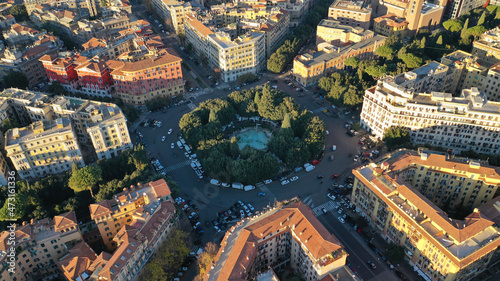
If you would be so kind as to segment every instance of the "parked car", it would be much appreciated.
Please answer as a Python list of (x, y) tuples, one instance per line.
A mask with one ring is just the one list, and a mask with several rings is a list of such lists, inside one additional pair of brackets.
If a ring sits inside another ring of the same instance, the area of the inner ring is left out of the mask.
[(281, 185), (285, 185), (291, 182), (288, 180), (283, 180), (285, 181), (281, 181)]
[(297, 176), (293, 176), (295, 177), (290, 178), (290, 181), (295, 181), (299, 179), (299, 177)]
[(264, 184), (268, 184), (272, 183), (272, 179), (268, 179), (264, 181)]
[(375, 263), (374, 263), (371, 261), (367, 261), (367, 263), (373, 268), (371, 269), (376, 269), (376, 267)]

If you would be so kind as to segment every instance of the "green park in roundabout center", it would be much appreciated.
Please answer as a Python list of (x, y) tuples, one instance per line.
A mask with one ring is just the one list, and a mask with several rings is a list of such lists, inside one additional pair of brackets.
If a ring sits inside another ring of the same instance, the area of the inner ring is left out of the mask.
[(316, 158), (322, 151), (326, 136), (324, 122), (306, 110), (301, 110), (299, 105), (288, 94), (265, 85), (265, 87), (233, 92), (225, 99), (211, 99), (200, 104), (194, 111), (187, 113), (181, 118), (179, 125), (186, 141), (196, 153), (208, 176), (225, 183), (238, 182), (246, 184), (253, 184), (277, 175), (282, 172), (298, 167)]

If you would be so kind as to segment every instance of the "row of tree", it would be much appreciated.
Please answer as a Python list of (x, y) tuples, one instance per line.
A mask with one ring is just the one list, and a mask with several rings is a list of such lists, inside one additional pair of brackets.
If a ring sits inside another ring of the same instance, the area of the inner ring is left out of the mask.
[[(82, 168), (73, 167), (72, 171), (55, 175), (48, 176), (33, 182), (21, 181), (16, 182), (16, 205), (14, 218), (19, 220), (40, 219), (75, 210), (80, 221), (89, 218), (89, 204), (111, 198), (115, 194), (122, 191), (123, 187), (127, 187), (142, 182), (148, 182), (159, 178), (149, 166), (146, 151), (141, 146), (125, 151), (114, 159), (100, 160), (97, 164), (86, 166)], [(7, 198), (7, 187), (0, 187), (0, 206), (4, 206), (0, 210), (0, 222), (11, 218)], [(166, 179), (173, 193), (178, 193), (178, 185), (170, 179)]]
[(328, 13), (328, 9), (331, 4), (331, 0), (320, 0), (316, 6), (311, 10), (306, 18), (305, 17), (304, 23), (294, 28), (293, 33), (285, 41), (270, 57), (267, 62), (267, 69), (272, 72), (277, 73), (283, 72), (286, 67), (293, 59), (300, 49), (307, 41), (316, 28), (316, 27), (321, 20), (326, 17)]
[[(326, 136), (323, 122), (306, 111), (300, 111), (299, 105), (285, 93), (266, 85), (261, 89), (255, 88), (231, 93), (226, 100), (220, 99), (209, 100), (199, 105), (197, 109), (184, 115), (180, 120), (179, 125), (187, 141), (197, 152), (207, 172), (211, 177), (226, 182), (238, 181), (251, 184), (274, 175), (280, 171), (280, 160), (289, 167), (295, 167), (309, 161), (321, 152)], [(271, 137), (267, 148), (274, 155), (248, 147), (240, 150), (236, 138), (227, 140), (221, 128), (235, 120), (236, 114), (243, 116), (259, 116), (277, 122), (282, 122), (281, 129)]]

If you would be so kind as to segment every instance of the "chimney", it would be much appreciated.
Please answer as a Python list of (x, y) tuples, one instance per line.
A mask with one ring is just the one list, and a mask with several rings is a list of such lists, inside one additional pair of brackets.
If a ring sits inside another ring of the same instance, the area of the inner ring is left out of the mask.
[(124, 186), (123, 191), (127, 191), (127, 188), (125, 187)]

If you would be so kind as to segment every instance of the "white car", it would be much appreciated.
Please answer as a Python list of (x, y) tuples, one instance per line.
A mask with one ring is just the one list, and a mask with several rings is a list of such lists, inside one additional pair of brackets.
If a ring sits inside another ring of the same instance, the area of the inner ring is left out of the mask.
[(222, 186), (225, 187), (230, 187), (232, 186), (228, 183), (222, 183)]
[(336, 145), (333, 145), (332, 147), (332, 151), (336, 151)]
[(184, 151), (184, 155), (188, 158), (189, 158), (189, 153), (185, 152)]
[(335, 196), (329, 193), (327, 196), (328, 196), (328, 198), (332, 199), (330, 200), (334, 200), (337, 198)]
[(338, 212), (338, 214), (342, 214), (342, 209), (339, 209)]
[(282, 182), (281, 180), (281, 185), (285, 185), (289, 183), (291, 181), (287, 180), (283, 180)]
[(215, 224), (214, 228), (217, 232), (221, 232), (221, 229), (216, 225)]
[(247, 204), (248, 207), (252, 212), (256, 210), (255, 209), (251, 204)]
[(272, 179), (268, 179), (264, 181), (264, 184), (268, 184), (272, 183)]
[(299, 179), (299, 177), (297, 176), (293, 176), (295, 177), (290, 178), (290, 181), (295, 181)]
[(358, 161), (359, 158), (358, 155), (356, 155), (353, 160), (356, 161)]
[(162, 141), (165, 141), (166, 140), (166, 136), (163, 136), (162, 139)]
[(341, 217), (338, 218), (341, 223), (345, 223), (345, 220)]
[(238, 211), (240, 212), (240, 215), (243, 219), (245, 216), (245, 212), (242, 210)]
[(173, 129), (169, 129), (168, 134), (171, 134), (173, 131)]
[(171, 147), (172, 149), (175, 148), (175, 144), (173, 143), (171, 143)]

